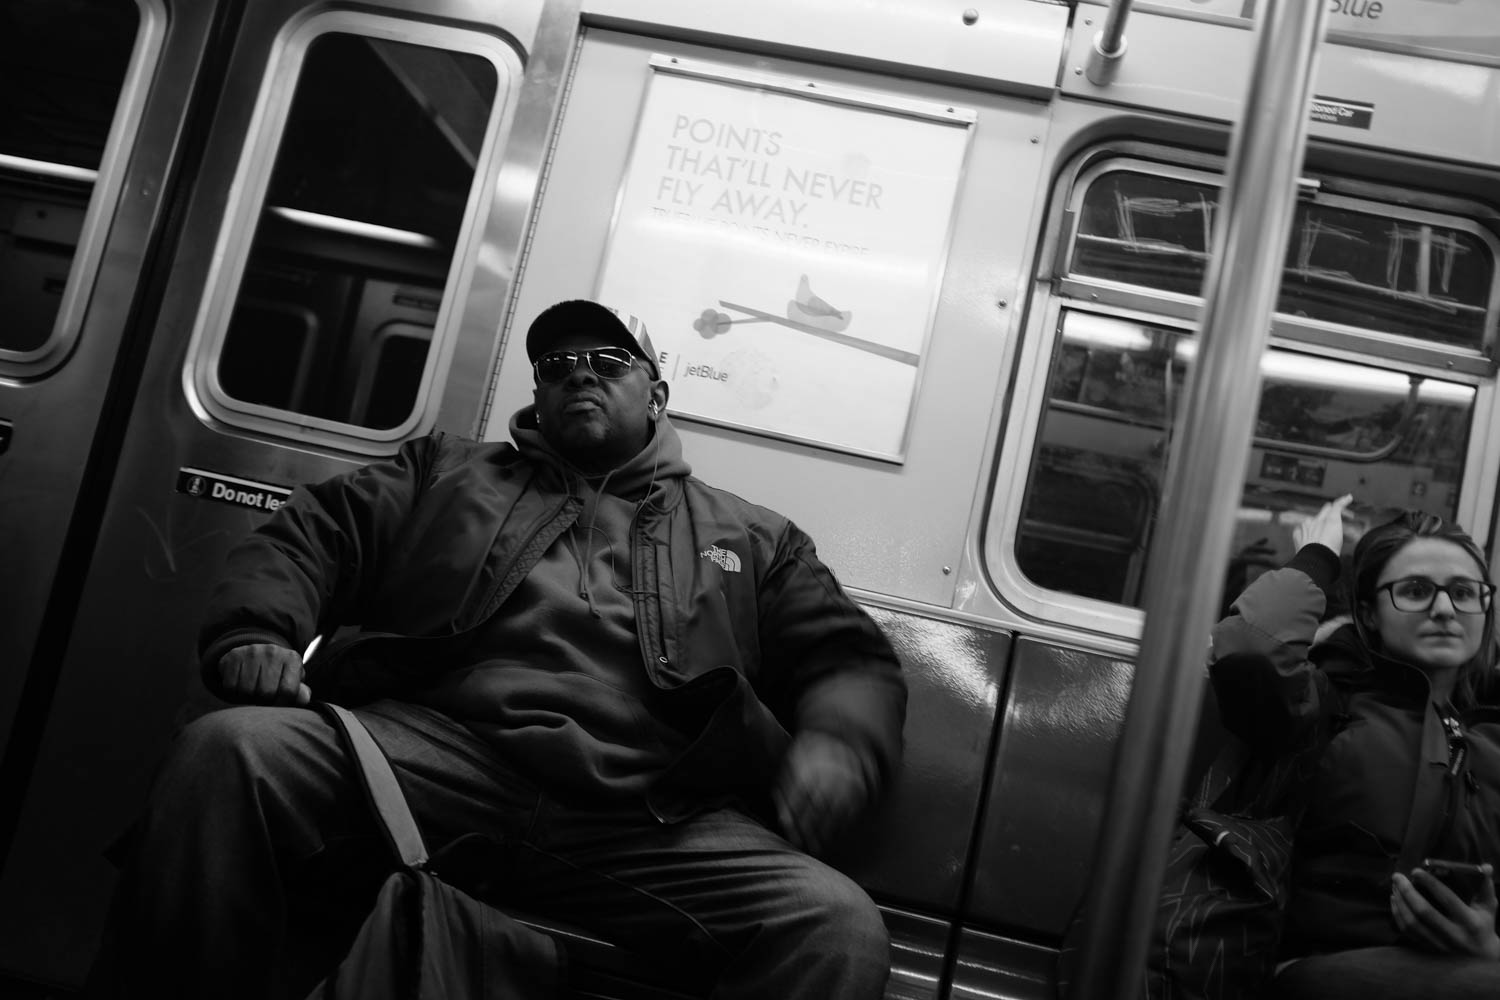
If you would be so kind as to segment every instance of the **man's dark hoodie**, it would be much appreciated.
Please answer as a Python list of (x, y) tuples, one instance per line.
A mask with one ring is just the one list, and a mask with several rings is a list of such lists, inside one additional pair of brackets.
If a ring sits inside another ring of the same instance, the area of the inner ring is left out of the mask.
[(623, 465), (601, 476), (585, 476), (563, 459), (537, 430), (529, 407), (512, 416), (509, 432), (521, 452), (540, 466), (553, 487), (584, 499), (582, 515), (548, 550), (507, 601), (504, 612), (484, 626), (469, 653), (473, 664), (451, 671), (412, 699), (442, 711), (494, 745), (503, 757), (548, 787), (583, 800), (639, 796), (686, 744), (686, 738), (656, 714), (659, 693), (646, 674), (636, 631), (631, 585), (630, 529), (641, 508), (662, 498), (664, 482), (690, 475), (678, 435), (667, 420), (658, 421), (648, 445)]

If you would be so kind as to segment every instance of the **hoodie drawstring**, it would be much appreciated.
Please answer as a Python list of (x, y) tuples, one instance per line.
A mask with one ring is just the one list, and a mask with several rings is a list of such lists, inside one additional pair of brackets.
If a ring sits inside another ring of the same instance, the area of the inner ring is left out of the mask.
[[(587, 537), (584, 551), (580, 554), (573, 531), (577, 526), (576, 522), (565, 537), (580, 571), (580, 583), (579, 596), (586, 601), (593, 618), (603, 617), (594, 602), (588, 570), (592, 560), (593, 543), (599, 510), (610, 480), (620, 469), (614, 469), (604, 475), (593, 498), (594, 503), (586, 529)], [(638, 518), (640, 512), (650, 500), (660, 465), (661, 434), (653, 434), (653, 464), (646, 488), (636, 506), (635, 517)], [(589, 487), (586, 477), (579, 477), (579, 493), (583, 494)], [(626, 588), (623, 592), (635, 593), (634, 588)], [(633, 517), (632, 527), (636, 524)]]
[[(587, 537), (584, 554), (580, 555), (573, 532), (575, 525), (569, 529), (567, 537), (570, 549), (579, 565), (580, 575), (580, 587), (579, 596), (587, 602), (591, 615), (595, 618), (603, 617), (594, 602), (589, 580), (589, 568), (592, 558), (593, 539), (600, 505), (610, 479), (617, 470), (612, 470), (603, 477), (594, 495), (592, 508), (586, 532)], [(581, 480), (581, 489), (587, 489), (587, 480)]]

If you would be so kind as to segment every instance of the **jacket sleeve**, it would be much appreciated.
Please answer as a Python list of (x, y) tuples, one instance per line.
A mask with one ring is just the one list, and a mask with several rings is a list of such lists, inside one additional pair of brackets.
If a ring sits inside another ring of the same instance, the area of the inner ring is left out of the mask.
[(229, 551), (224, 572), (211, 594), (198, 640), (200, 666), (207, 680), (220, 657), (231, 648), (254, 643), (270, 643), (300, 651), (325, 627), (358, 620), (358, 610), (368, 591), (379, 579), (379, 568), (432, 471), (441, 439), (429, 437), (407, 442), (394, 457), (294, 491), (289, 501)]
[(810, 730), (836, 737), (854, 750), (861, 760), (872, 796), (885, 786), (899, 767), (907, 693), (900, 665), (891, 645), (874, 621), (850, 598), (827, 567), (818, 559), (811, 539), (788, 520), (780, 532), (768, 572), (760, 582), (760, 645), (769, 688), (766, 698), (794, 733)]
[(1310, 737), (1328, 699), (1326, 678), (1309, 659), (1309, 649), (1327, 603), (1327, 593), (1337, 580), (1340, 565), (1336, 553), (1320, 543), (1305, 545), (1285, 567), (1265, 573), (1237, 598), (1229, 616), (1216, 625), (1212, 634), (1210, 676), (1224, 726), (1255, 748), (1277, 751), (1294, 749)]

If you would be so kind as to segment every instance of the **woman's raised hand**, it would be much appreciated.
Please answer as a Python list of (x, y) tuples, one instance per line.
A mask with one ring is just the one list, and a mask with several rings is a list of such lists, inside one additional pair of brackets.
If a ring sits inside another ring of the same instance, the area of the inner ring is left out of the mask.
[(1294, 542), (1297, 549), (1312, 543), (1322, 544), (1337, 554), (1341, 552), (1344, 538), (1342, 514), (1352, 500), (1352, 494), (1346, 494), (1325, 504), (1319, 511), (1296, 526), (1293, 531)]

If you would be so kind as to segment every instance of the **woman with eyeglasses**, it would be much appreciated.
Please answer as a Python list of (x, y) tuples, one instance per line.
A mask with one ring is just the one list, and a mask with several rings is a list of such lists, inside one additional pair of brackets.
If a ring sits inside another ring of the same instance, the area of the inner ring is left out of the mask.
[(1261, 753), (1284, 754), (1319, 746), (1299, 785), (1305, 809), (1293, 843), (1290, 893), (1272, 995), (1278, 998), (1500, 998), (1500, 954), (1493, 869), (1500, 860), (1500, 706), (1492, 585), (1482, 550), (1461, 528), (1429, 513), (1410, 512), (1369, 530), (1354, 548), (1349, 586), (1352, 621), (1315, 641), (1323, 611), (1339, 579), (1344, 510), (1352, 498), (1345, 496), (1324, 506), (1295, 533), (1299, 550), (1290, 563), (1259, 578), (1236, 600), (1232, 613), (1214, 630), (1211, 675), (1225, 726)]

